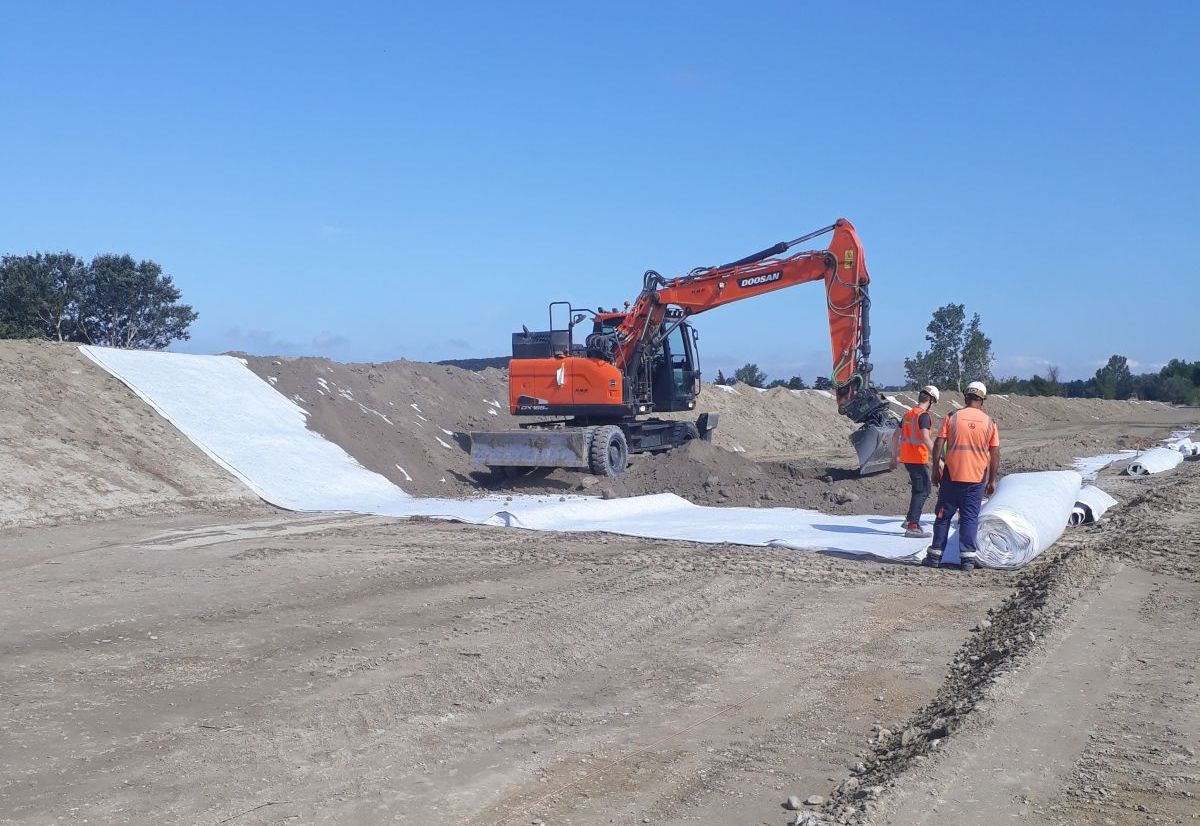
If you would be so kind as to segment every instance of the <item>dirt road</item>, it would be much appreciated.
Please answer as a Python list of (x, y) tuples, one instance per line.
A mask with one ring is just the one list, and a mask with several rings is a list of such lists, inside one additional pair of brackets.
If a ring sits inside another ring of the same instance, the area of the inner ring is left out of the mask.
[[(982, 826), (1010, 822), (1050, 826), (1060, 824), (1194, 823), (1200, 816), (1200, 759), (1200, 634), (1200, 543), (1195, 536), (1195, 514), (1200, 505), (1200, 462), (1187, 462), (1172, 475), (1149, 479), (1108, 476), (1101, 482), (1126, 502), (1109, 524), (1069, 534), (1018, 581), (1013, 594), (958, 654), (943, 686), (926, 707), (891, 727), (906, 736), (878, 741), (861, 772), (852, 773), (812, 822), (945, 826)], [(882, 794), (863, 794), (870, 787)]]
[(218, 523), (210, 517), (154, 518), (93, 526), (86, 540), (73, 528), (37, 528), (11, 535), (2, 562), (8, 597), (0, 608), (0, 691), (5, 699), (0, 757), (3, 822), (217, 823), (246, 811), (235, 822), (525, 823), (781, 823), (787, 796), (823, 793), (848, 770), (875, 720), (908, 714), (939, 684), (949, 659), (975, 621), (1007, 593), (1011, 576), (989, 573), (966, 582), (956, 573), (840, 560), (807, 553), (669, 544), (605, 536), (557, 536), (425, 522), (288, 517)]
[(86, 540), (75, 527), (35, 528), (10, 534), (1, 560), (7, 597), (0, 609), (2, 823), (194, 823), (785, 824), (787, 796), (832, 798), (809, 813), (853, 823), (1190, 823), (1197, 789), (1197, 549), (1189, 516), (1200, 502), (1200, 463), (1189, 462), (1172, 477), (1106, 481), (1128, 504), (1108, 525), (1069, 534), (1052, 553), (1022, 574), (938, 572), (795, 552), (662, 543), (599, 535), (565, 537), (428, 522), (326, 517), (157, 517), (92, 525)]

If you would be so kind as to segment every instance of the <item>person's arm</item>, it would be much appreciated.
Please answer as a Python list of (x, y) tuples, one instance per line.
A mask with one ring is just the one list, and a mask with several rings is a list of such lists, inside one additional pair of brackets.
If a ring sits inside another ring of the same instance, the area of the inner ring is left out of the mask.
[(934, 442), (933, 446), (932, 463), (932, 483), (935, 485), (940, 485), (942, 475), (941, 460), (943, 451), (944, 439), (939, 436)]
[(890, 469), (895, 470), (898, 465), (901, 427), (896, 427), (893, 431), (891, 446), (891, 454)]
[(921, 416), (918, 423), (923, 442), (927, 450), (932, 450), (934, 440), (932, 433), (932, 418), (930, 414), (926, 413)]
[(998, 474), (1000, 458), (1000, 449), (998, 445), (990, 447), (989, 451), (990, 457), (987, 482), (985, 488), (985, 494), (990, 497), (995, 493), (996, 486), (998, 479)]

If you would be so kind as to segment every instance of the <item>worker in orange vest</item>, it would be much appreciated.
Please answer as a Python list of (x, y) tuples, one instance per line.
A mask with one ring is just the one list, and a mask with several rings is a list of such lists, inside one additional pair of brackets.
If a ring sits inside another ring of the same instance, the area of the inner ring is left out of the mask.
[(931, 408), (940, 398), (939, 390), (931, 384), (920, 389), (917, 405), (908, 410), (893, 436), (891, 469), (895, 469), (898, 463), (904, 464), (910, 476), (911, 490), (910, 503), (904, 525), (906, 538), (926, 538), (932, 535), (921, 528), (920, 519), (923, 508), (932, 490), (929, 466), (930, 452), (933, 445)]
[[(922, 564), (938, 567), (947, 542), (951, 520), (957, 510), (959, 518), (960, 569), (967, 573), (974, 570), (977, 550), (976, 539), (980, 506), (984, 495), (990, 496), (995, 492), (1000, 456), (998, 429), (994, 421), (982, 410), (987, 394), (986, 386), (981, 382), (970, 382), (964, 394), (967, 406), (952, 413), (945, 418), (933, 450), (933, 483), (939, 487), (931, 547), (927, 551)], [(944, 454), (945, 460), (944, 471), (939, 464)]]

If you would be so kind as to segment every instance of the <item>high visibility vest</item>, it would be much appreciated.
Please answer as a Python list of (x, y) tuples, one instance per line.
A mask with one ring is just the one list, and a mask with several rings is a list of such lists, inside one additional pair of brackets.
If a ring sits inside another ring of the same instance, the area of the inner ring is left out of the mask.
[(929, 464), (929, 452), (919, 426), (921, 416), (929, 412), (919, 406), (911, 408), (905, 415), (900, 425), (900, 439), (899, 462), (906, 464)]
[(997, 426), (991, 418), (980, 409), (967, 407), (957, 410), (948, 416), (942, 426), (941, 436), (945, 441), (945, 463), (951, 479), (958, 482), (975, 483), (984, 480), (990, 460), (990, 448), (999, 444)]

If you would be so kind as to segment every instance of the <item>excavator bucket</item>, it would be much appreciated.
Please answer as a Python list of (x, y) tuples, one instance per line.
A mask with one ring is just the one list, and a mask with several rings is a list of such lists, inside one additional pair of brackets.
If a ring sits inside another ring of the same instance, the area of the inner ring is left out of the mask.
[(866, 424), (850, 434), (850, 440), (857, 453), (860, 475), (868, 475), (889, 469), (892, 455), (892, 441), (896, 426), (893, 422), (884, 425)]
[(542, 430), (520, 430), (471, 433), (471, 450), (470, 461), (472, 465), (495, 468), (516, 467), (547, 467), (588, 468), (588, 448), (586, 434), (582, 429)]

